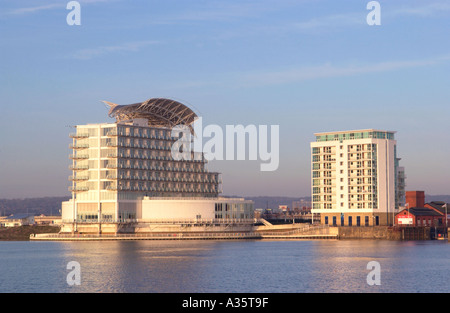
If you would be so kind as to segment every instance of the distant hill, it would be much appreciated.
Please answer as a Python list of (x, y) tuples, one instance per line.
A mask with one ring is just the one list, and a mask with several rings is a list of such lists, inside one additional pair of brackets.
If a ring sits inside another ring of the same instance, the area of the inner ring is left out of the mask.
[[(15, 199), (0, 199), (0, 216), (10, 215), (14, 213), (32, 213), (36, 215), (60, 215), (61, 203), (70, 199), (70, 197), (47, 197), (37, 198)], [(254, 200), (254, 209), (262, 208), (277, 209), (281, 205), (286, 205), (291, 208), (294, 201), (301, 201), (301, 205), (310, 206), (311, 197), (294, 197), (272, 196), (228, 196), (231, 197), (243, 197), (249, 200)], [(426, 195), (425, 202), (437, 201), (442, 201), (450, 203), (450, 195)]]
[[(267, 208), (272, 209), (277, 209), (281, 205), (286, 205), (291, 208), (294, 201), (301, 201), (302, 206), (310, 206), (311, 197), (295, 197), (273, 196), (243, 196), (246, 200), (250, 200), (254, 201), (254, 208), (256, 209), (260, 208), (265, 209)], [(243, 197), (241, 196), (233, 196), (236, 197)]]
[(450, 195), (426, 195), (425, 198), (425, 202), (428, 203), (434, 201), (440, 201), (448, 203), (450, 203)]
[(14, 213), (31, 213), (37, 215), (60, 215), (61, 203), (70, 199), (70, 197), (43, 197), (41, 198), (12, 199), (0, 199), (0, 215), (4, 216), (10, 215)]
[[(12, 199), (0, 199), (0, 216), (10, 215), (14, 213), (32, 213), (36, 215), (44, 214), (45, 215), (60, 215), (61, 203), (70, 199), (70, 197), (44, 197), (40, 198)], [(272, 196), (244, 196), (244, 199), (253, 200), (255, 209), (258, 208), (264, 208), (277, 209), (279, 205), (286, 205), (291, 208), (293, 202), (303, 200), (302, 204), (309, 206), (310, 201), (310, 197), (294, 197)], [(243, 197), (241, 196), (229, 196), (232, 197)]]

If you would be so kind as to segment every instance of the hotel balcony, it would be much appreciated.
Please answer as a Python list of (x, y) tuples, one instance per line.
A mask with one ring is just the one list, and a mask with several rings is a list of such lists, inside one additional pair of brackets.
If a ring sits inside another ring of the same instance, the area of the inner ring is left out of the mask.
[(120, 145), (116, 142), (109, 142), (105, 145), (108, 147), (117, 147)]
[(69, 180), (72, 181), (84, 181), (89, 180), (89, 176), (69, 176)]
[(81, 149), (85, 149), (89, 148), (89, 144), (70, 144), (69, 147), (71, 149), (77, 150)]
[(71, 138), (78, 139), (85, 138), (89, 138), (89, 134), (87, 133), (73, 133), (69, 134), (70, 139)]
[(70, 168), (69, 169), (74, 171), (83, 170), (88, 170), (89, 168), (89, 166), (87, 165), (72, 165), (68, 167)]
[(81, 155), (77, 154), (73, 154), (68, 157), (71, 159), (76, 159), (74, 160), (81, 159), (88, 159), (89, 157), (89, 155)]
[(69, 187), (68, 190), (72, 192), (82, 192), (87, 191), (90, 189), (87, 187), (79, 187), (75, 186), (77, 187)]
[(114, 129), (114, 130), (107, 132), (106, 136), (117, 136), (118, 134), (117, 129)]

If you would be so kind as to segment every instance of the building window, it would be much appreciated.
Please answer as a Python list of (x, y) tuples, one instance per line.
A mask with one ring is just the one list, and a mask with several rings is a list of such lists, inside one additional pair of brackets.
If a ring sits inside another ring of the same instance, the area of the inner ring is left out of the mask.
[(325, 216), (324, 222), (326, 226), (327, 224), (328, 226), (328, 216)]
[(348, 226), (352, 226), (352, 216), (349, 216), (348, 219)]
[(361, 226), (360, 216), (358, 216), (356, 217), (357, 221), (357, 225), (355, 226)]
[(336, 216), (333, 216), (333, 226), (336, 226), (337, 224), (336, 220)]

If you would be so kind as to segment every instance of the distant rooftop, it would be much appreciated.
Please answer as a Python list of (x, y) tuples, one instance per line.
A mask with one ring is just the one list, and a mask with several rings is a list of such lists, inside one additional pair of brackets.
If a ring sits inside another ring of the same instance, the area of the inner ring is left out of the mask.
[(14, 220), (23, 219), (27, 218), (31, 216), (34, 216), (34, 214), (22, 213), (18, 213), (11, 215), (5, 218), (9, 220)]
[(362, 130), (337, 131), (330, 132), (315, 133), (316, 139), (317, 142), (328, 141), (336, 141), (351, 140), (371, 138), (376, 139), (389, 139), (393, 140), (394, 138), (395, 131), (385, 131), (373, 129), (366, 129)]
[(410, 214), (417, 216), (439, 216), (443, 215), (437, 212), (429, 208), (423, 207), (412, 207), (414, 208), (406, 209)]

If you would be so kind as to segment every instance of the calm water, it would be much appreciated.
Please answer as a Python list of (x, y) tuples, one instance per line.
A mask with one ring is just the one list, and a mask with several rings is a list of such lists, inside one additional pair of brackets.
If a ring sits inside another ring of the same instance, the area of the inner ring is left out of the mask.
[[(264, 292), (268, 293), (345, 292), (450, 292), (450, 244), (443, 241), (409, 242), (373, 241), (141, 241), (113, 242), (0, 242), (0, 292), (42, 292), (46, 293), (73, 292), (150, 292), (154, 293), (215, 292), (247, 293)], [(381, 286), (368, 286), (366, 279), (370, 271), (366, 268), (369, 261), (378, 261), (381, 267)], [(77, 261), (81, 267), (81, 286), (68, 286), (66, 279), (70, 271), (65, 268), (70, 261)]]

